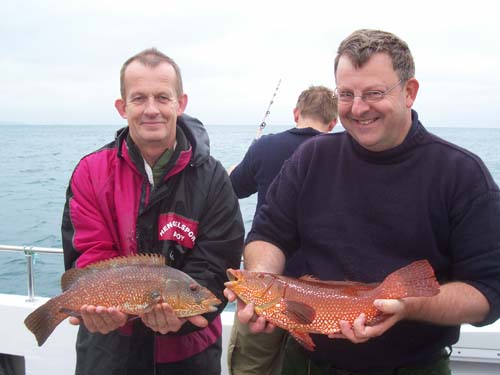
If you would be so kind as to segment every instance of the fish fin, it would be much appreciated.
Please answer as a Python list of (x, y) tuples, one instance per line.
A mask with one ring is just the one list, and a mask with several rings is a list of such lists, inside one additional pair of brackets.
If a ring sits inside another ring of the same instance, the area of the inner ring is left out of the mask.
[(77, 280), (90, 272), (94, 272), (98, 270), (121, 267), (142, 265), (147, 266), (166, 266), (165, 257), (160, 254), (145, 253), (147, 254), (137, 254), (129, 256), (120, 256), (96, 262), (91, 264), (84, 268), (74, 268), (67, 271), (61, 276), (61, 287), (64, 292), (74, 285)]
[(361, 295), (367, 292), (370, 292), (380, 285), (380, 283), (366, 283), (346, 281), (327, 281), (321, 280), (309, 275), (305, 275), (298, 279), (304, 283), (311, 286), (337, 290), (338, 292), (348, 296), (353, 296), (353, 297)]
[(72, 317), (81, 318), (81, 313), (78, 311), (73, 310), (66, 308), (60, 308), (59, 311), (67, 315)]
[(286, 300), (284, 303), (284, 313), (291, 319), (296, 322), (300, 324), (310, 324), (313, 322), (316, 315), (316, 312), (314, 308), (302, 302)]
[(295, 340), (301, 345), (305, 348), (310, 351), (312, 351), (315, 349), (315, 345), (311, 337), (308, 332), (293, 330), (291, 330), (290, 333)]
[[(60, 311), (61, 312), (67, 314), (67, 315), (72, 317), (81, 318), (81, 314), (80, 312), (65, 308), (61, 308)], [(137, 315), (128, 315), (127, 322), (130, 322), (140, 317)]]
[(104, 269), (120, 267), (135, 265), (158, 266), (165, 266), (166, 264), (165, 258), (162, 254), (147, 253), (142, 254), (137, 254), (129, 256), (120, 256), (116, 257), (90, 264), (85, 268), (96, 269)]
[(303, 281), (320, 282), (320, 280), (316, 277), (312, 275), (304, 275), (300, 277), (299, 280)]
[(428, 297), (437, 295), (439, 292), (439, 284), (437, 281), (432, 267), (427, 260), (421, 260), (412, 263), (409, 265), (399, 269), (388, 275), (380, 285), (378, 289), (379, 294), (377, 298), (384, 298), (386, 299), (412, 297)]
[(61, 321), (65, 319), (68, 315), (60, 308), (62, 301), (61, 297), (64, 295), (60, 295), (49, 300), (31, 313), (25, 318), (24, 323), (29, 330), (35, 335), (39, 347), (42, 346), (47, 339)]

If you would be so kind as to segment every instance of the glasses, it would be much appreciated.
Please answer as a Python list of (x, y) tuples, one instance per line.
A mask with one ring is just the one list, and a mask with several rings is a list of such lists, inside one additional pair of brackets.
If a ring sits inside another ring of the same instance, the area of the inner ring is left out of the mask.
[(358, 97), (365, 103), (375, 103), (380, 101), (391, 91), (403, 82), (401, 79), (396, 84), (384, 91), (374, 90), (367, 91), (360, 95), (355, 95), (351, 92), (347, 91), (339, 91), (337, 87), (335, 90), (335, 95), (340, 103), (349, 104), (353, 103), (355, 98)]

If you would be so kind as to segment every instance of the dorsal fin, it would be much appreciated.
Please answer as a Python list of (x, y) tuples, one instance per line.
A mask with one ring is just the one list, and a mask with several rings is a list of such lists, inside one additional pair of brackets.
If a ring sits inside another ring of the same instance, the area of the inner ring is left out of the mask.
[(94, 263), (87, 266), (86, 268), (95, 269), (104, 269), (135, 265), (158, 266), (164, 266), (166, 265), (164, 256), (159, 254), (153, 254), (149, 253), (147, 254), (139, 254), (128, 256), (121, 256), (112, 258)]
[(320, 280), (314, 277), (315, 276), (306, 275), (299, 278), (300, 282), (310, 286), (331, 289), (335, 289), (340, 292), (348, 294), (357, 295), (364, 292), (369, 292), (375, 289), (380, 283), (366, 283), (346, 281), (328, 281)]
[(76, 268), (66, 271), (61, 278), (61, 287), (63, 292), (67, 290), (82, 276), (94, 271), (100, 270), (134, 265), (157, 266), (165, 266), (165, 259), (163, 255), (157, 254), (151, 254), (140, 254), (128, 256), (122, 256), (108, 259), (91, 264), (84, 268)]

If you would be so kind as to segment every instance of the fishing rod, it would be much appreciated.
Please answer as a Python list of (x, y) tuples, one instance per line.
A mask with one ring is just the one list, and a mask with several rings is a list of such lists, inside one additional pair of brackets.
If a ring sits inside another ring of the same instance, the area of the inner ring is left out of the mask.
[(273, 95), (265, 113), (261, 123), (258, 128), (255, 139), (256, 140), (260, 138), (262, 134), (263, 129), (267, 126), (266, 121), (267, 118), (270, 113), (270, 109), (273, 103), (274, 103), (274, 99), (276, 96), (281, 82), (281, 78), (280, 78), (277, 85)]

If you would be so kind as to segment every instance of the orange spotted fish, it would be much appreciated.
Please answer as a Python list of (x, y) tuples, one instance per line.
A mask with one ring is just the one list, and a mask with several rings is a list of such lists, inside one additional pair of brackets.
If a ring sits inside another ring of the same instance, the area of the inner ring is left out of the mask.
[(35, 336), (40, 347), (44, 343), (59, 323), (69, 316), (78, 316), (81, 306), (86, 304), (95, 306), (114, 307), (125, 313), (132, 315), (138, 315), (151, 311), (156, 304), (164, 302), (168, 303), (179, 317), (187, 317), (215, 311), (221, 302), (214, 294), (181, 271), (165, 265), (165, 260), (163, 256), (150, 254), (114, 258), (89, 265), (85, 268), (69, 270), (62, 275), (61, 282), (63, 293), (51, 299), (27, 316), (24, 322), (27, 327)]
[(363, 312), (366, 316), (366, 325), (373, 325), (384, 320), (388, 317), (373, 306), (374, 299), (397, 299), (407, 297), (429, 297), (439, 294), (439, 286), (431, 266), (426, 260), (417, 261), (390, 274), (380, 283), (367, 284), (358, 282), (322, 281), (306, 276), (296, 279), (268, 273), (229, 269), (227, 273), (229, 280), (225, 285), (246, 303), (254, 303), (256, 315), (265, 317), (267, 321), (290, 332), (293, 337), (308, 350), (314, 350), (315, 344), (308, 333), (332, 334), (340, 331), (339, 321), (344, 320), (352, 323)]

